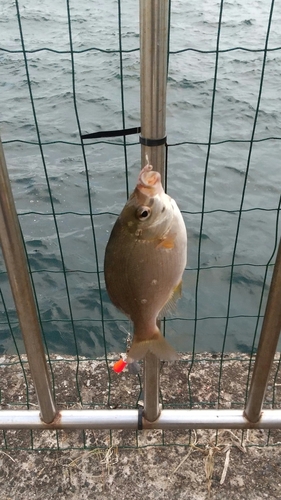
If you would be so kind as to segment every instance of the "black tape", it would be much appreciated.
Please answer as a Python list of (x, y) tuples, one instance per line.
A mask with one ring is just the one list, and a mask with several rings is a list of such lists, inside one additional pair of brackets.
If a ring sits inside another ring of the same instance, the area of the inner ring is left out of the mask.
[(160, 139), (148, 139), (141, 136), (139, 138), (139, 142), (143, 145), (150, 147), (160, 146), (161, 145), (166, 144), (166, 142), (167, 136), (164, 137)]
[(138, 430), (143, 430), (143, 407), (139, 407), (138, 410)]
[[(136, 134), (141, 132), (141, 127), (134, 127), (134, 128), (106, 131), (102, 131), (94, 133), (86, 134), (81, 135), (81, 139), (84, 140), (103, 138), (112, 137), (117, 137), (131, 135)], [(150, 147), (160, 146), (166, 143), (167, 136), (160, 139), (150, 139), (143, 137), (140, 134), (139, 139), (140, 144)]]
[(140, 133), (141, 131), (141, 127), (134, 127), (136, 128), (123, 129), (119, 130), (107, 131), (102, 131), (94, 133), (87, 134), (81, 135), (81, 140), (88, 139), (100, 138), (109, 137), (113, 137), (130, 135)]

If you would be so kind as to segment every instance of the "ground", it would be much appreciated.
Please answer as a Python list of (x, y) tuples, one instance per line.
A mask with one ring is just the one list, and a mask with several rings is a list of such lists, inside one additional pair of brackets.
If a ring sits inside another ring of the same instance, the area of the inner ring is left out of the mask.
[(213, 450), (213, 472), (211, 482), (207, 478), (208, 470), (206, 456), (210, 467), (212, 461), (206, 451), (173, 446), (168, 448), (151, 447), (137, 450), (115, 449), (88, 452), (74, 451), (61, 452), (55, 451), (12, 452), (0, 454), (1, 493), (0, 498), (4, 500), (21, 498), (26, 500), (57, 499), (105, 500), (109, 498), (117, 498), (121, 500), (133, 500), (137, 498), (154, 499), (202, 500), (209, 499), (234, 500), (247, 499), (252, 500), (281, 498), (281, 481), (280, 476), (281, 448), (248, 448), (245, 453), (235, 447), (230, 449), (229, 464), (224, 482), (221, 485), (226, 453)]
[[(236, 430), (163, 431), (158, 430), (130, 431), (45, 431), (9, 431), (3, 433), (0, 455), (0, 499), (7, 500), (95, 499), (104, 500), (115, 496), (119, 500), (152, 499), (203, 500), (207, 499), (240, 500), (281, 499), (281, 430), (269, 431), (248, 430), (244, 432)], [(218, 357), (204, 353), (196, 358), (193, 366), (191, 356), (183, 355), (180, 362), (163, 366), (161, 370), (162, 403), (166, 407), (242, 407), (245, 398), (250, 358), (245, 355), (227, 355), (223, 366)], [(78, 368), (75, 358), (64, 360), (56, 355), (52, 362), (53, 379), (58, 407), (134, 407), (137, 401), (142, 405), (140, 379), (125, 372), (121, 375), (113, 374), (110, 360), (107, 366), (103, 360), (82, 360)], [(5, 356), (0, 359), (1, 371), (1, 409), (25, 407), (27, 394), (30, 407), (36, 407), (36, 400), (25, 357), (21, 358), (28, 385), (27, 393), (21, 363), (14, 364), (15, 358)], [(276, 354), (266, 397), (266, 407), (272, 406), (279, 407), (279, 358)], [(218, 401), (218, 383), (220, 387), (220, 401)]]

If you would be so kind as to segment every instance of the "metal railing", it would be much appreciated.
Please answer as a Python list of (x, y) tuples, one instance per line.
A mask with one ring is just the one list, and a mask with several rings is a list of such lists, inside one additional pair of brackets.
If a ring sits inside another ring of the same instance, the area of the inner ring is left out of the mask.
[[(277, 344), (281, 327), (281, 243), (278, 250), (255, 364), (246, 409), (214, 409), (210, 410), (182, 409), (161, 409), (159, 402), (159, 362), (152, 353), (147, 355), (144, 364), (144, 411), (135, 409), (105, 410), (57, 410), (52, 393), (37, 314), (28, 269), (25, 252), (6, 166), (2, 144), (0, 150), (0, 233), (2, 249), (22, 333), (32, 377), (36, 390), (40, 410), (0, 410), (0, 429), (174, 429), (218, 428), (256, 429), (265, 428), (272, 429), (281, 427), (281, 409), (263, 410), (265, 391)], [(140, 0), (141, 78), (141, 142), (142, 166), (147, 154), (151, 163), (161, 174), (165, 182), (166, 92), (169, 15), (169, 0)], [(217, 56), (219, 49), (219, 35), (218, 37)]]
[(262, 411), (265, 392), (270, 371), (274, 357), (281, 327), (281, 241), (279, 246), (266, 309), (246, 410), (225, 409), (217, 410), (161, 410), (158, 399), (159, 389), (159, 363), (155, 363), (154, 355), (148, 355), (145, 360), (144, 376), (145, 406), (143, 415), (142, 410), (68, 410), (56, 411), (51, 389), (40, 331), (25, 254), (6, 166), (2, 145), (0, 142), (0, 230), (1, 244), (22, 332), (32, 376), (37, 394), (40, 410), (12, 411), (0, 410), (0, 429), (64, 429), (68, 428), (99, 429), (145, 429), (220, 428), (255, 429), (265, 428), (272, 429), (281, 427), (281, 410), (270, 410)]

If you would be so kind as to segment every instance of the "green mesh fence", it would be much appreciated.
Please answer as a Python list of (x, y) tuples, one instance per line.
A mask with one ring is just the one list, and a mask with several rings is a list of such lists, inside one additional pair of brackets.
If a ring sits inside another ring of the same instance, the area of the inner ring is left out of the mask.
[[(29, 9), (16, 0), (12, 17), (19, 35), (17, 41), (1, 39), (1, 84), (5, 87), (11, 62), (18, 66), (19, 80), (8, 82), (14, 94), (15, 122), (23, 120), (22, 135), (15, 136), (7, 124), (10, 110), (5, 105), (1, 133), (23, 235), (56, 402), (59, 408), (136, 408), (143, 400), (141, 376), (115, 375), (111, 365), (126, 348), (126, 337), (121, 328), (130, 329), (130, 323), (110, 304), (105, 289), (103, 271), (103, 256), (108, 235), (116, 217), (134, 185), (139, 167), (140, 149), (137, 138), (83, 141), (79, 138), (83, 133), (112, 128), (111, 117), (117, 112), (119, 127), (139, 126), (138, 93), (138, 72), (139, 52), (137, 35), (133, 45), (129, 47), (123, 32), (123, 18), (132, 14), (128, 4), (119, 0), (114, 5), (114, 41), (107, 48), (101, 35), (101, 45), (86, 43), (80, 47), (77, 28), (78, 14), (69, 0), (60, 13), (67, 28), (61, 37), (69, 46), (59, 49), (49, 46), (32, 46), (32, 38), (25, 42)], [(272, 104), (274, 124), (271, 128), (264, 125), (263, 93), (270, 94), (270, 84), (281, 64), (281, 47), (270, 37), (279, 20), (273, 2), (265, 7), (267, 20), (258, 47), (249, 38), (249, 46), (231, 46), (224, 36), (229, 28), (225, 17), (230, 5), (221, 1), (219, 8), (213, 6), (212, 33), (208, 47), (192, 46), (191, 23), (186, 29), (182, 48), (174, 49), (179, 11), (177, 6), (170, 5), (170, 38), (168, 94), (167, 190), (177, 201), (185, 218), (189, 239), (188, 265), (184, 277), (184, 294), (176, 313), (164, 321), (164, 329), (171, 342), (183, 353), (179, 362), (161, 367), (161, 401), (164, 408), (242, 408), (245, 404), (279, 236), (280, 181), (281, 125), (274, 107), (281, 94), (275, 91)], [(175, 444), (185, 446), (195, 441), (194, 431), (154, 431), (143, 433), (128, 431), (76, 431), (66, 432), (8, 431), (2, 433), (2, 449), (56, 449), (104, 447), (109, 445), (129, 447)], [(0, 401), (3, 409), (36, 408), (36, 400), (5, 269), (1, 262), (1, 303), (0, 307), (1, 369)], [(46, 122), (44, 104), (38, 92), (38, 70), (58, 64), (62, 56), (68, 61), (68, 84), (61, 95), (54, 97), (54, 117), (59, 120), (56, 108), (61, 105), (62, 134), (53, 120), (55, 132), (50, 141), (46, 129), (52, 116)], [(102, 96), (103, 86), (101, 67), (107, 64), (110, 69), (111, 60), (118, 66), (111, 106), (102, 124), (95, 117)], [(233, 442), (240, 445), (266, 445), (280, 443), (280, 431), (239, 431), (231, 434)], [(253, 64), (255, 75), (249, 111), (235, 107), (241, 81), (247, 77), (243, 64)], [(280, 357), (276, 354), (265, 403), (266, 408), (280, 408)], [(82, 79), (80, 61), (84, 58), (89, 61), (88, 70), (99, 84), (101, 96), (96, 97)], [(17, 110), (22, 101), (17, 98), (17, 85), (24, 85), (26, 102), (30, 105), (26, 122)], [(234, 66), (236, 88), (229, 91), (222, 75), (226, 63)], [(220, 444), (220, 433), (203, 431), (196, 438), (199, 445), (209, 438)], [(30, 160), (36, 164), (36, 170), (25, 183), (24, 164)], [(130, 90), (130, 78), (135, 78), (133, 93), (135, 100), (128, 111), (126, 98)], [(235, 115), (239, 123), (239, 133), (233, 133), (227, 115)], [(200, 80), (200, 71), (203, 64), (207, 69), (208, 93)], [(80, 7), (80, 16), (85, 19), (95, 7)], [(186, 80), (178, 78), (178, 69), (184, 65), (188, 70)], [(247, 27), (253, 25), (244, 14), (242, 28), (247, 39)], [(75, 198), (75, 181), (84, 194), (78, 203)], [(110, 199), (104, 193), (105, 182), (113, 187)], [(202, 92), (194, 95), (194, 88), (202, 84)], [(79, 175), (74, 182), (72, 161)], [(87, 107), (91, 108), (91, 120), (84, 114)], [(202, 132), (201, 120), (204, 114), (206, 127)], [(59, 164), (53, 164), (53, 157), (61, 158)], [(237, 157), (236, 167), (228, 160)], [(71, 112), (71, 126), (67, 123)], [(112, 155), (112, 164), (106, 159)]]

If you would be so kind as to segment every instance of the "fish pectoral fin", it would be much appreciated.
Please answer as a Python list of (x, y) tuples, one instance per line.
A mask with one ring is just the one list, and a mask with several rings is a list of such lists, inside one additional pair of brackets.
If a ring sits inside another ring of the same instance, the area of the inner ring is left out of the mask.
[(155, 338), (148, 340), (140, 341), (134, 340), (132, 345), (128, 353), (127, 358), (127, 362), (130, 363), (134, 362), (140, 359), (144, 358), (147, 352), (152, 352), (155, 356), (161, 360), (173, 361), (178, 359), (178, 354), (174, 349), (165, 339), (159, 331), (159, 335)]
[(157, 249), (160, 248), (170, 249), (174, 248), (174, 238), (173, 236), (169, 236), (169, 237), (164, 238), (161, 240), (159, 242), (156, 247)]
[(182, 281), (180, 281), (180, 282), (173, 290), (168, 300), (164, 306), (161, 310), (158, 316), (158, 318), (162, 318), (175, 310), (177, 300), (181, 297), (182, 293)]

